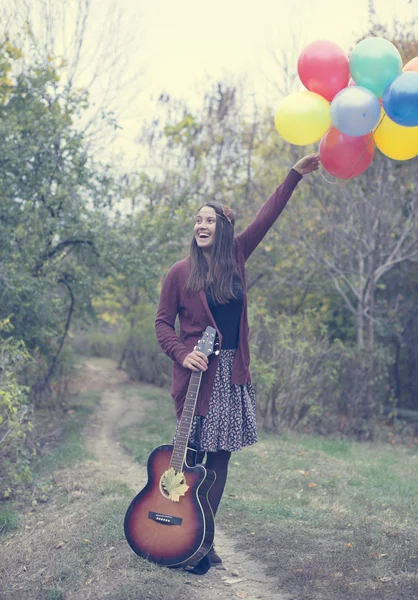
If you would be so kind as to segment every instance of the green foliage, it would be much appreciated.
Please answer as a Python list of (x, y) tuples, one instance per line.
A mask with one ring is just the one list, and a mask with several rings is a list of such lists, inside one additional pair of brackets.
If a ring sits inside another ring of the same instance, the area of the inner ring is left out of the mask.
[(154, 327), (155, 311), (155, 307), (151, 305), (139, 305), (131, 316), (132, 320), (135, 324), (132, 329), (124, 331), (124, 337), (123, 341), (124, 345), (122, 349), (124, 366), (131, 378), (160, 386), (165, 386), (169, 384), (171, 376), (171, 360), (163, 354), (156, 340)]
[(252, 373), (258, 399), (258, 406), (264, 428), (276, 431), (286, 428), (295, 428), (327, 434), (337, 432), (355, 436), (359, 439), (373, 439), (378, 422), (382, 420), (384, 408), (394, 402), (390, 393), (389, 380), (390, 355), (382, 346), (376, 346), (373, 351), (359, 350), (356, 346), (345, 344), (338, 340), (329, 343), (320, 312), (308, 311), (292, 316), (280, 315), (273, 317), (262, 306), (261, 299), (256, 310), (253, 306), (250, 311), (251, 321)]
[(59, 443), (57, 444), (46, 453), (35, 461), (33, 465), (33, 472), (36, 477), (43, 476), (56, 470), (65, 468), (85, 459), (91, 457), (86, 449), (83, 431), (87, 421), (86, 417), (92, 414), (99, 401), (101, 396), (99, 392), (92, 391), (81, 393), (73, 398), (70, 410), (73, 411), (70, 418), (65, 419), (59, 432)]
[(336, 379), (335, 349), (328, 342), (324, 326), (321, 324), (319, 312), (307, 311), (294, 316), (279, 315), (273, 318), (264, 308), (261, 299), (256, 309), (252, 306), (250, 312), (252, 361), (251, 366), (252, 375), (257, 394), (258, 406), (264, 427), (276, 431), (286, 428), (293, 428), (308, 423), (312, 415), (322, 416), (329, 401), (329, 392)]
[(389, 367), (393, 361), (390, 356), (388, 350), (381, 346), (375, 346), (373, 351), (346, 346), (342, 350), (339, 357), (338, 386), (336, 391), (337, 405), (337, 411), (339, 418), (339, 431), (353, 435), (360, 439), (373, 439), (378, 422), (382, 419), (384, 407), (389, 406), (393, 400), (390, 393), (389, 378)]
[(57, 586), (51, 586), (53, 587), (48, 587), (44, 588), (43, 593), (43, 599), (46, 600), (64, 600), (65, 596), (64, 591), (61, 587)]
[(0, 473), (6, 471), (7, 475), (17, 481), (25, 480), (30, 477), (29, 462), (29, 451), (26, 444), (26, 438), (31, 429), (31, 406), (28, 396), (28, 389), (19, 383), (18, 376), (29, 360), (29, 355), (22, 341), (11, 338), (12, 326), (9, 319), (0, 320), (0, 465)]
[(5, 508), (0, 508), (0, 534), (1, 534), (18, 529), (19, 525), (19, 515), (13, 508), (7, 507), (3, 507)]
[(0, 252), (2, 259), (0, 274), (0, 319), (10, 315), (14, 326), (13, 337), (25, 342), (26, 347), (45, 367), (31, 383), (33, 396), (43, 391), (47, 386), (58, 363), (58, 359), (72, 319), (91, 313), (91, 301), (106, 265), (100, 260), (100, 247), (111, 225), (102, 210), (111, 204), (112, 192), (109, 175), (93, 161), (85, 135), (78, 127), (78, 116), (87, 109), (85, 90), (76, 92), (69, 86), (61, 87), (59, 68), (32, 60), (17, 68), (19, 57), (8, 50), (7, 43), (0, 47), (0, 65), (6, 61), (10, 72), (6, 102), (0, 103), (0, 137), (3, 158), (0, 167)]
[(170, 443), (175, 433), (176, 427), (176, 420), (173, 402), (169, 393), (165, 390), (153, 390), (141, 389), (141, 400), (146, 402), (147, 414), (147, 418), (118, 429), (117, 434), (118, 438), (125, 447), (132, 453), (136, 460), (142, 464), (146, 464), (151, 451), (157, 446), (164, 443)]
[(142, 300), (141, 304), (132, 306), (125, 320), (113, 327), (108, 327), (113, 313), (116, 320), (117, 310), (112, 313), (108, 310), (100, 313), (100, 319), (105, 320), (107, 326), (103, 323), (101, 328), (92, 328), (75, 336), (74, 344), (76, 349), (86, 355), (111, 358), (119, 362), (120, 366), (124, 368), (129, 375), (131, 379), (154, 384), (158, 386), (167, 386), (170, 380), (171, 372), (171, 360), (163, 354), (156, 340), (154, 331), (155, 305)]

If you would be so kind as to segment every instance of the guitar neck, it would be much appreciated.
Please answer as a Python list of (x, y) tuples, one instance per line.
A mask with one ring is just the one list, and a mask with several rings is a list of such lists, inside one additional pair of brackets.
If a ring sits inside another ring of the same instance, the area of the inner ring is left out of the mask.
[(192, 372), (186, 396), (181, 418), (177, 433), (171, 460), (170, 465), (177, 473), (182, 472), (186, 455), (187, 447), (191, 429), (198, 395), (202, 377), (202, 371), (197, 372)]

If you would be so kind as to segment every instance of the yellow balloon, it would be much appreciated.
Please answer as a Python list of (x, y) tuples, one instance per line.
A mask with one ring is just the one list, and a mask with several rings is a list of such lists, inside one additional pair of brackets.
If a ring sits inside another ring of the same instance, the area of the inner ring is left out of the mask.
[(397, 124), (388, 117), (382, 108), (381, 115), (381, 120), (374, 132), (374, 141), (381, 152), (388, 157), (394, 160), (408, 160), (418, 156), (418, 127), (405, 127)]
[(331, 122), (330, 103), (320, 95), (313, 92), (305, 91), (293, 93), (283, 99), (277, 111), (274, 119), (276, 128), (281, 137), (291, 144), (304, 146), (319, 141), (331, 126)]

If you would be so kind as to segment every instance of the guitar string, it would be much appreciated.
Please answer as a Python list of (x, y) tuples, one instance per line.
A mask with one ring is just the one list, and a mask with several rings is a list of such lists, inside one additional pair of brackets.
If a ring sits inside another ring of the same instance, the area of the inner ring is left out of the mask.
[[(178, 434), (182, 429), (186, 430), (181, 432), (183, 437), (185, 434), (185, 449), (182, 455), (180, 470), (176, 472), (182, 472), (187, 452), (187, 442), (188, 442), (192, 427), (193, 416), (195, 411), (197, 397), (198, 395), (201, 383), (203, 372), (199, 370), (199, 374), (195, 373), (192, 373), (191, 378), (186, 395), (186, 402), (194, 397), (193, 406), (186, 406), (185, 408), (192, 411), (191, 415), (186, 414), (186, 418), (185, 421), (186, 425), (182, 428), (183, 420), (183, 414), (180, 423), (173, 450), (172, 459), (170, 462), (170, 467), (173, 466), (173, 460), (176, 449), (176, 443), (178, 438)], [(193, 385), (197, 386), (197, 392), (190, 392), (192, 394), (192, 398), (187, 398), (190, 388)], [(198, 382), (193, 384), (192, 379), (198, 377)], [(180, 456), (176, 456), (176, 459), (180, 460)], [(206, 339), (202, 341), (204, 343), (209, 340)], [(214, 338), (214, 334), (210, 334), (210, 336)], [(205, 334), (205, 335), (209, 338), (209, 334)], [(187, 421), (190, 422), (189, 423), (187, 428)], [(183, 413), (185, 409), (183, 407)]]

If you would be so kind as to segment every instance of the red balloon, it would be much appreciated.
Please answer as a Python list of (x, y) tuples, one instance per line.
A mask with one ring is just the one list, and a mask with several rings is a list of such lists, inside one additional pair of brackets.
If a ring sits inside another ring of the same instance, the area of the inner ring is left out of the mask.
[(373, 159), (374, 155), (375, 144), (370, 134), (358, 137), (346, 136), (333, 126), (321, 140), (319, 149), (321, 162), (328, 173), (340, 179), (349, 179), (358, 176), (368, 169)]
[(310, 43), (302, 52), (298, 61), (298, 71), (301, 81), (308, 90), (316, 93), (331, 101), (338, 92), (347, 87), (350, 76), (348, 57), (342, 48), (337, 44), (333, 42), (324, 40), (321, 40)]

